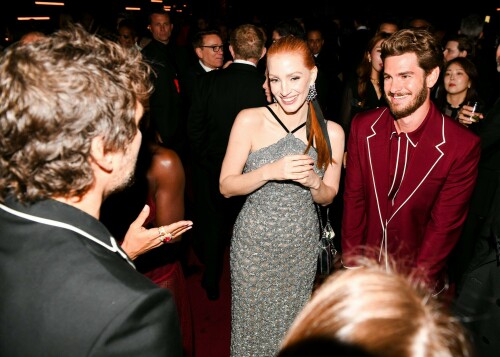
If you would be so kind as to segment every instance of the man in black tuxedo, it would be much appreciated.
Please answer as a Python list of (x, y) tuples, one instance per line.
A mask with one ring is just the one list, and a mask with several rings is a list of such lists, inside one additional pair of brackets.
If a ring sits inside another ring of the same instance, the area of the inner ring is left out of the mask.
[[(195, 56), (197, 60), (187, 69), (184, 81), (183, 92), (183, 97), (188, 109), (191, 104), (191, 100), (194, 89), (199, 78), (209, 72), (222, 68), (224, 59), (224, 43), (217, 30), (203, 30), (195, 33), (192, 37), (192, 44)], [(191, 154), (189, 145), (187, 145), (187, 159), (184, 165), (186, 176), (186, 206), (188, 214), (191, 212), (193, 205), (192, 171), (193, 161), (197, 159)], [(189, 244), (188, 240), (183, 240), (183, 244)]]
[(181, 95), (183, 88), (183, 77), (190, 59), (185, 48), (176, 45), (171, 37), (174, 26), (170, 14), (162, 9), (155, 9), (150, 13), (148, 28), (153, 36), (151, 42), (143, 48), (142, 53), (153, 69), (152, 77), (154, 90), (150, 98), (150, 112), (151, 122), (160, 136), (163, 145), (176, 151), (184, 162), (187, 143), (185, 123), (187, 111)]
[(229, 49), (235, 61), (225, 69), (209, 72), (199, 79), (193, 95), (188, 120), (188, 135), (193, 159), (194, 217), (196, 224), (193, 230), (195, 251), (205, 267), (202, 283), (210, 299), (215, 300), (219, 295), (219, 283), (222, 271), (224, 253), (229, 241), (232, 225), (241, 206), (241, 199), (224, 199), (219, 190), (219, 176), (233, 122), (237, 114), (243, 109), (267, 105), (266, 97), (262, 86), (265, 79), (264, 74), (257, 69), (257, 63), (265, 54), (266, 37), (264, 32), (254, 25), (243, 24), (231, 32)]
[(7, 48), (0, 60), (0, 76), (4, 84), (0, 87), (0, 160), (0, 290), (0, 355), (8, 356), (183, 356), (178, 318), (172, 295), (135, 270), (134, 265), (99, 219), (101, 203), (112, 192), (126, 186), (131, 181), (141, 141), (139, 125), (151, 87), (147, 64), (140, 59), (139, 51), (134, 57), (116, 43), (89, 34), (79, 26), (27, 44), (20, 43)]

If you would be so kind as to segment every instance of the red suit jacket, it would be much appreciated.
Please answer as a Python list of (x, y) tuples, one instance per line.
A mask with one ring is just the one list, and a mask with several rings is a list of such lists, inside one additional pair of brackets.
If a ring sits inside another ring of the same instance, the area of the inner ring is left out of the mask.
[(479, 138), (469, 130), (443, 114), (431, 103), (426, 125), (408, 166), (393, 205), (389, 203), (388, 194), (390, 186), (389, 174), (390, 170), (389, 163), (390, 136), (394, 119), (388, 108), (379, 108), (361, 113), (353, 118), (348, 143), (342, 227), (342, 248), (344, 266), (349, 267), (349, 257), (356, 255), (374, 255), (383, 263), (387, 263), (386, 257), (394, 259), (399, 266), (410, 269), (422, 269), (424, 279), (433, 284), (438, 281), (444, 271), (448, 255), (458, 240), (468, 209), (468, 203), (475, 183), (480, 152)]

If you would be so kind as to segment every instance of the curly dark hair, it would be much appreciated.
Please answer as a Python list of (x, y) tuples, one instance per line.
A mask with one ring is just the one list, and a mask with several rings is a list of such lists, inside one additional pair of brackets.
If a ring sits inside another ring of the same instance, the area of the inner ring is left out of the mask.
[(117, 44), (88, 33), (79, 25), (74, 26), (30, 43), (16, 43), (7, 48), (0, 60), (0, 201), (4, 200), (6, 195), (14, 194), (20, 202), (32, 202), (51, 197), (80, 197), (86, 193), (94, 181), (90, 155), (91, 141), (97, 137), (102, 137), (106, 151), (126, 151), (136, 134), (138, 129), (135, 119), (138, 103), (146, 104), (152, 89), (149, 78), (150, 68), (142, 59), (140, 53), (132, 55)]

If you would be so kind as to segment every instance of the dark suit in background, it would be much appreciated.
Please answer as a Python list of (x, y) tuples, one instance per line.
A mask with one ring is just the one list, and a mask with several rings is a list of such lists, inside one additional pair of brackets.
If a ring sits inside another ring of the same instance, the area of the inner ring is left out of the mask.
[(207, 72), (201, 65), (199, 61), (195, 61), (197, 62), (193, 64), (187, 69), (183, 83), (183, 94), (186, 99), (185, 99), (188, 104), (189, 109), (192, 96), (196, 86), (196, 83), (199, 77), (207, 73)]
[(316, 82), (316, 87), (318, 95), (318, 100), (321, 106), (323, 112), (326, 119), (332, 120), (336, 120), (339, 111), (341, 94), (342, 89), (341, 72), (339, 57), (334, 46), (329, 46), (323, 37), (323, 31), (319, 28), (314, 27), (308, 30), (306, 34), (307, 43), (313, 55), (318, 72)]
[(323, 63), (323, 61), (330, 61), (319, 55), (315, 59), (316, 65), (318, 69), (318, 73), (316, 81), (316, 87), (318, 95), (318, 100), (324, 113), (325, 118), (329, 120), (335, 120), (338, 116), (341, 101), (340, 101), (342, 89), (342, 83), (340, 79), (333, 68), (329, 68), (328, 65)]
[(357, 67), (362, 61), (364, 52), (370, 39), (373, 35), (373, 32), (365, 26), (365, 19), (362, 19), (363, 15), (360, 15), (361, 17), (354, 21), (356, 28), (341, 38), (340, 55), (340, 59), (344, 82), (351, 76), (355, 76)]
[(210, 72), (199, 78), (197, 89), (192, 99), (188, 123), (188, 133), (193, 159), (193, 175), (195, 214), (196, 225), (193, 229), (194, 239), (194, 248), (205, 267), (202, 285), (216, 297), (220, 278), (222, 271), (223, 255), (231, 233), (231, 228), (235, 218), (241, 207), (244, 198), (225, 199), (219, 192), (219, 176), (233, 122), (238, 113), (243, 109), (262, 106), (266, 105), (267, 101), (262, 87), (265, 77), (257, 68), (249, 64), (241, 63), (232, 63), (228, 68)]
[(500, 301), (500, 132), (500, 97), (495, 105), (485, 117), (478, 133), (481, 139), (481, 158), (479, 166), (477, 183), (471, 200), (469, 212), (460, 241), (454, 253), (454, 272), (459, 283), (456, 310), (463, 319), (465, 325), (471, 332), (478, 357), (492, 357), (498, 355), (500, 346), (498, 335), (500, 328), (500, 310), (498, 302)]
[(150, 43), (141, 51), (147, 61), (151, 64), (154, 72), (152, 76), (154, 87), (154, 91), (150, 98), (150, 110), (151, 122), (161, 137), (163, 146), (170, 148), (176, 151), (182, 159), (184, 159), (187, 145), (185, 126), (187, 111), (181, 95), (183, 76), (188, 63), (190, 64), (186, 49), (175, 45), (169, 42), (169, 44), (164, 44), (152, 38)]

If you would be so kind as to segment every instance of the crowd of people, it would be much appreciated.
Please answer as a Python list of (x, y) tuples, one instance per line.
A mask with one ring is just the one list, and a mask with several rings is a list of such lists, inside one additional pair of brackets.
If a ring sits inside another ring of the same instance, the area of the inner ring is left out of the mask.
[[(231, 357), (319, 355), (325, 347), (350, 356), (495, 356), (500, 322), (497, 311), (500, 233), (500, 86), (500, 46), (485, 29), (482, 17), (475, 14), (464, 16), (455, 31), (441, 33), (425, 18), (409, 18), (407, 22), (384, 18), (372, 25), (362, 16), (355, 16), (349, 31), (287, 17), (269, 27), (260, 23), (239, 23), (230, 28), (201, 21), (188, 30), (177, 31), (174, 16), (160, 7), (149, 13), (146, 37), (132, 17), (118, 20), (113, 33), (100, 33), (73, 22), (51, 33), (28, 31), (2, 51), (0, 58), (0, 273), (2, 280), (0, 350), (11, 356), (50, 355), (195, 356), (193, 328), (185, 276), (187, 250), (192, 249), (203, 266), (202, 286), (209, 300), (218, 300), (224, 255), (229, 248), (231, 289)], [(343, 268), (317, 286), (317, 264), (320, 224), (317, 211), (329, 206)], [(471, 101), (481, 103), (477, 117), (473, 117)]]

